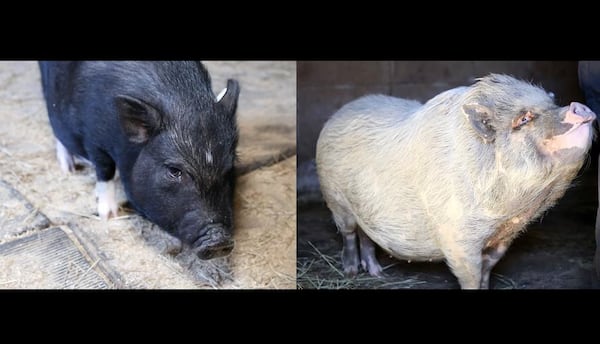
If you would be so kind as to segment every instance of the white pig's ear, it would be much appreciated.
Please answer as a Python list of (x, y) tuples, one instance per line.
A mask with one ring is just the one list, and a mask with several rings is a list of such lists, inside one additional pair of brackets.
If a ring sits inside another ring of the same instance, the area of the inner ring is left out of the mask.
[(152, 106), (139, 99), (125, 95), (120, 95), (116, 97), (116, 104), (118, 111), (120, 124), (131, 142), (138, 143), (143, 143), (153, 136), (158, 129), (160, 124), (160, 119), (159, 112)]
[(233, 118), (237, 108), (237, 105), (240, 89), (239, 83), (236, 80), (230, 79), (227, 82), (227, 86), (217, 97), (217, 101), (223, 109), (227, 115)]
[(466, 104), (462, 106), (463, 113), (464, 113), (472, 127), (479, 136), (483, 139), (485, 143), (490, 143), (494, 141), (496, 132), (493, 125), (493, 113), (491, 109), (486, 106), (476, 103), (472, 103), (470, 104)]

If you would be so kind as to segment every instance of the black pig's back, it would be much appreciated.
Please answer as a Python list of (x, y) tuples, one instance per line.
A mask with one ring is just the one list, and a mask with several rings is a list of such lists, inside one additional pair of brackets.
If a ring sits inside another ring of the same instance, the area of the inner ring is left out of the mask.
[(81, 62), (75, 61), (43, 61), (39, 62), (41, 74), (43, 93), (45, 98), (50, 122), (57, 139), (73, 154), (88, 158), (84, 148), (83, 137), (85, 134), (83, 117), (77, 115), (74, 111), (72, 103), (73, 99), (73, 94), (76, 88), (74, 81), (78, 72)]
[(200, 97), (213, 97), (208, 73), (199, 62), (164, 61), (42, 61), (40, 65), (44, 95), (46, 99), (50, 121), (55, 135), (71, 153), (87, 158), (86, 147), (98, 147), (107, 153), (116, 163), (122, 176), (127, 174), (140, 151), (142, 145), (129, 142), (120, 126), (114, 97), (121, 95), (126, 95), (138, 98), (154, 106), (162, 112), (179, 120), (191, 111), (184, 111), (206, 101)]

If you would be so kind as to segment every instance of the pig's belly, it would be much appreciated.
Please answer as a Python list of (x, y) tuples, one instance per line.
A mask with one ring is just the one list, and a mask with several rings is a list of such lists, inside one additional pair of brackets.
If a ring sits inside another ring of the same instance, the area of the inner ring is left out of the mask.
[(371, 219), (357, 220), (362, 230), (379, 246), (390, 255), (398, 259), (420, 261), (438, 261), (444, 259), (444, 255), (440, 249), (436, 239), (435, 234), (423, 220), (415, 219), (409, 222), (402, 222), (400, 218), (396, 219), (391, 224), (388, 218), (380, 220), (376, 219)]

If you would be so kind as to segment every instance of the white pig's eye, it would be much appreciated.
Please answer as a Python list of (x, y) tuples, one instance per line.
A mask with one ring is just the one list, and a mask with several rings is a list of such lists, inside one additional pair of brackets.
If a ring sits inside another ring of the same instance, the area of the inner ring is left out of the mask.
[(516, 129), (520, 129), (523, 126), (530, 122), (535, 118), (535, 114), (530, 111), (527, 111), (519, 116), (519, 117), (515, 118), (512, 123), (512, 128), (516, 130)]
[(168, 171), (168, 175), (169, 177), (178, 181), (181, 180), (182, 175), (182, 171), (177, 168), (171, 166), (167, 166)]

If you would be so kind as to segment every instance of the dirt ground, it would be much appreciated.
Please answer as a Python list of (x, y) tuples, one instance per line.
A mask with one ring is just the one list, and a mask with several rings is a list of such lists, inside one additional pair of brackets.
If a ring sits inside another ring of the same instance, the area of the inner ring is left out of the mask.
[[(95, 176), (93, 168), (87, 167), (71, 175), (62, 174), (55, 157), (54, 141), (42, 96), (37, 63), (30, 61), (0, 62), (0, 179), (7, 188), (0, 200), (0, 244), (42, 231), (49, 226), (63, 225), (85, 236), (98, 252), (102, 262), (118, 276), (119, 288), (295, 288), (296, 270), (296, 200), (295, 113), (296, 75), (294, 62), (224, 62), (210, 61), (205, 63), (212, 77), (214, 91), (218, 92), (225, 86), (227, 78), (237, 78), (241, 85), (238, 116), (240, 131), (239, 150), (241, 175), (238, 179), (234, 208), (236, 246), (230, 257), (201, 261), (181, 248), (180, 242), (138, 215), (125, 212), (105, 223), (97, 218), (94, 194)], [(17, 276), (0, 274), (0, 288), (51, 288), (42, 277), (25, 282)], [(33, 275), (35, 267), (27, 268), (27, 264), (15, 265), (0, 257), (0, 271), (17, 271), (19, 276)], [(16, 219), (16, 212), (26, 209), (34, 215)], [(120, 186), (117, 197), (122, 201), (126, 199)]]
[[(597, 205), (597, 164), (595, 160), (582, 170), (574, 185), (559, 202), (538, 221), (529, 225), (527, 231), (515, 240), (504, 257), (492, 271), (490, 289), (581, 289), (598, 288), (598, 283), (594, 276), (592, 261), (595, 249), (594, 228)], [(459, 289), (459, 283), (444, 263), (418, 263), (396, 260), (379, 251), (377, 257), (384, 268), (385, 278), (375, 278), (363, 272), (353, 279), (344, 278), (340, 257), (342, 242), (331, 217), (331, 213), (317, 194), (300, 196), (298, 211), (298, 289), (346, 289)], [(299, 190), (312, 182), (305, 179), (299, 179)], [(314, 172), (307, 168), (306, 175)]]

